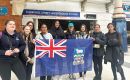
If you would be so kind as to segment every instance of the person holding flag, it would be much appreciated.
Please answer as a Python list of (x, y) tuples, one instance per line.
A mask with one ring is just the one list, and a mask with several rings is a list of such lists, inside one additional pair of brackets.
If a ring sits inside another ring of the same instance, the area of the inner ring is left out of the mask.
[[(80, 33), (79, 31), (76, 37), (76, 39), (86, 39), (90, 38), (89, 32), (85, 24), (82, 24), (80, 28)], [(85, 70), (83, 75), (82, 72), (79, 73), (80, 77), (84, 77), (82, 76), (86, 75), (86, 71)]]
[[(40, 28), (41, 33), (37, 34), (35, 38), (36, 39), (45, 39), (43, 40), (49, 39), (53, 39), (52, 35), (49, 33), (48, 32), (47, 25), (43, 23)], [(40, 80), (46, 80), (46, 76), (42, 76), (41, 75)], [(53, 78), (51, 76), (47, 76), (47, 80), (51, 80)]]
[[(74, 23), (70, 22), (68, 24), (68, 29), (66, 33), (67, 34), (65, 34), (67, 39), (76, 39), (76, 33), (74, 29)], [(71, 79), (75, 79), (75, 78), (74, 74), (69, 74), (69, 78)]]
[(67, 39), (76, 39), (76, 33), (74, 27), (74, 23), (70, 22), (68, 24), (68, 29), (66, 33), (67, 34), (65, 34)]
[(65, 37), (64, 30), (63, 30), (59, 20), (56, 20), (53, 25), (55, 26), (52, 26), (50, 30), (49, 29), (49, 33), (51, 33), (54, 39), (65, 39)]
[[(54, 21), (54, 23), (50, 30), (48, 31), (52, 34), (53, 38), (54, 39), (65, 39), (65, 35), (64, 30), (63, 30), (59, 20), (55, 20), (57, 21)], [(55, 75), (53, 76), (59, 79), (61, 76), (62, 75)], [(58, 66), (60, 65), (59, 63)], [(63, 64), (62, 63), (62, 65), (63, 65)]]

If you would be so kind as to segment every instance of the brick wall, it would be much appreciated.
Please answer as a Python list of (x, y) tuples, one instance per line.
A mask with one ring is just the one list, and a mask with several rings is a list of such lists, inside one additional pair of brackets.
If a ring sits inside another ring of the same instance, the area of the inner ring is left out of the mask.
[(0, 31), (4, 29), (4, 22), (9, 19), (14, 19), (16, 22), (16, 28), (19, 32), (21, 30), (20, 26), (22, 23), (22, 16), (14, 15), (12, 15), (12, 7), (10, 3), (10, 0), (0, 0), (0, 7), (2, 7), (6, 6), (8, 9), (8, 14), (4, 16), (0, 16)]

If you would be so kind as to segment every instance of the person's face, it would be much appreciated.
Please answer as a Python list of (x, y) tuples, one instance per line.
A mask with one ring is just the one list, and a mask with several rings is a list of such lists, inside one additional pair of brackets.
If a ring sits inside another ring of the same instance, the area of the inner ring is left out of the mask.
[(28, 34), (26, 35), (30, 34), (31, 30), (32, 29), (28, 26), (27, 25), (24, 29), (25, 34)]
[(42, 33), (47, 33), (47, 26), (46, 25), (42, 25), (41, 30)]
[(33, 25), (34, 24), (30, 23), (28, 25), (31, 29), (32, 30), (33, 29)]
[(96, 25), (94, 28), (95, 33), (96, 32), (100, 32), (100, 26)]
[(61, 22), (57, 21), (56, 20), (55, 25), (56, 28), (60, 27), (60, 23)]
[(16, 28), (15, 22), (13, 21), (9, 21), (6, 26), (6, 30), (12, 32), (14, 32)]
[(111, 24), (109, 25), (108, 26), (108, 30), (110, 31), (114, 30), (114, 26)]
[(84, 32), (86, 28), (84, 27), (86, 26), (81, 26), (81, 31)]
[(74, 27), (72, 26), (70, 27), (69, 28), (70, 33), (71, 32), (74, 31)]

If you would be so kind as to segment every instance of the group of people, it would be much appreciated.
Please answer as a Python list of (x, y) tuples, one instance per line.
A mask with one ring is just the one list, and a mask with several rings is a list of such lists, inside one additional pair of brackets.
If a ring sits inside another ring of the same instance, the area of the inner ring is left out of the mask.
[[(50, 30), (48, 30), (48, 26), (44, 23), (40, 26), (40, 33), (36, 34), (34, 28), (34, 23), (31, 21), (28, 22), (23, 28), (22, 32), (20, 33), (16, 32), (16, 28), (15, 21), (13, 20), (7, 20), (5, 23), (5, 27), (4, 31), (1, 32), (0, 39), (0, 75), (2, 79), (3, 80), (10, 80), (11, 76), (11, 70), (14, 72), (19, 80), (31, 80), (32, 68), (32, 67), (34, 63), (35, 40), (33, 39), (86, 39), (91, 38), (93, 41), (93, 59), (95, 76), (93, 80), (101, 80), (102, 70), (102, 66), (103, 56), (104, 58), (104, 63), (111, 62), (111, 68), (113, 73), (114, 79), (115, 80), (117, 80), (117, 76), (116, 72), (118, 71), (121, 74), (122, 80), (125, 80), (125, 78), (123, 70), (121, 66), (124, 63), (120, 63), (120, 59), (121, 41), (121, 37), (119, 33), (116, 30), (115, 26), (111, 23), (108, 24), (107, 29), (108, 27), (108, 32), (107, 34), (103, 34), (100, 29), (100, 25), (98, 24), (95, 25), (92, 33), (89, 33), (89, 32), (85, 24), (82, 24), (79, 32), (76, 32), (75, 28), (74, 23), (70, 22), (68, 24), (68, 28), (66, 32), (63, 31), (61, 24), (60, 26), (60, 21), (56, 20), (54, 24), (54, 26), (52, 26)], [(52, 76), (42, 76), (41, 75), (40, 80), (51, 80), (52, 78)], [(81, 77), (86, 74), (86, 70), (85, 72), (81, 72), (79, 73), (80, 77)], [(104, 45), (106, 45), (106, 48), (104, 48)]]

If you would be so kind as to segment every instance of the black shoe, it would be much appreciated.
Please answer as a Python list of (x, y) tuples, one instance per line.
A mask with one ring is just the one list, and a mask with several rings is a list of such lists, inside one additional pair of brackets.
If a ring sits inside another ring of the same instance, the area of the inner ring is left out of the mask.
[(126, 80), (125, 77), (120, 80)]
[(97, 80), (101, 80), (101, 77), (97, 77)]
[(80, 77), (83, 77), (83, 75), (80, 75)]
[(92, 79), (94, 80), (98, 80), (98, 77), (96, 76)]
[(117, 77), (114, 77), (114, 80), (117, 80)]

